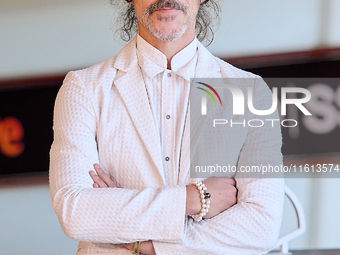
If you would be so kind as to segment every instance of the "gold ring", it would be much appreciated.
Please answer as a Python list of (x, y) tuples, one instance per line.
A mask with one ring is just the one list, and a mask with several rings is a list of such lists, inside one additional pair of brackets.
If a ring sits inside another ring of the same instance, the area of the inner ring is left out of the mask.
[[(133, 245), (133, 250), (132, 254), (135, 254), (140, 255), (140, 253), (141, 241), (137, 242), (136, 241)], [(137, 252), (136, 250), (137, 247)]]

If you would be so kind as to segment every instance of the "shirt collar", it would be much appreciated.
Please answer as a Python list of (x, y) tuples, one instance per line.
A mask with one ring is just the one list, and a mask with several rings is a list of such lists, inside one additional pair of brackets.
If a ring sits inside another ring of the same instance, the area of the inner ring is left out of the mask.
[[(149, 78), (151, 78), (167, 69), (167, 60), (165, 55), (160, 51), (154, 47), (145, 40), (139, 35), (137, 35), (137, 54), (139, 63), (141, 67), (146, 73)], [(173, 72), (181, 76), (185, 79), (190, 82), (190, 78), (194, 78), (196, 65), (197, 61), (197, 49), (198, 45), (196, 37), (192, 42), (174, 56), (171, 61), (172, 72)]]

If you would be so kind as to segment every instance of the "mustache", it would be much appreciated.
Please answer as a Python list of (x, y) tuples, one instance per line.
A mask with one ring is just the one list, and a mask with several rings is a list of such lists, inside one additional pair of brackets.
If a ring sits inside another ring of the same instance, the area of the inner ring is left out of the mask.
[(177, 2), (176, 0), (160, 0), (152, 4), (146, 9), (145, 13), (144, 13), (146, 17), (148, 17), (154, 12), (161, 9), (166, 8), (170, 8), (174, 9), (181, 10), (186, 14), (188, 14), (188, 6), (185, 5)]

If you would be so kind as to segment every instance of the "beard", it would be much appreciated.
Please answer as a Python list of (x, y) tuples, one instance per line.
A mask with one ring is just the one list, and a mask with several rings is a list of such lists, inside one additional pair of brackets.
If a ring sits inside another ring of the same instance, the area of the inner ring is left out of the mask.
[[(186, 32), (188, 27), (187, 22), (177, 29), (156, 29), (151, 21), (147, 23), (149, 24), (144, 24), (142, 23), (143, 26), (148, 29), (151, 35), (162, 41), (168, 41), (168, 42), (177, 40), (179, 38)], [(165, 18), (163, 17), (158, 18), (165, 22), (168, 22), (174, 19), (174, 17), (167, 17)]]
[[(156, 29), (153, 23), (149, 18), (155, 11), (165, 8), (170, 8), (179, 10), (183, 11), (184, 15), (189, 16), (188, 7), (173, 0), (160, 0), (155, 3), (150, 5), (143, 14), (142, 17), (137, 17), (139, 22), (149, 31), (151, 35), (162, 41), (172, 41), (176, 40), (182, 36), (187, 30), (187, 29), (191, 27), (192, 23), (190, 19), (186, 19), (186, 21), (179, 28), (173, 29)], [(157, 16), (158, 21), (165, 22), (170, 22), (174, 20), (177, 16), (170, 16)]]

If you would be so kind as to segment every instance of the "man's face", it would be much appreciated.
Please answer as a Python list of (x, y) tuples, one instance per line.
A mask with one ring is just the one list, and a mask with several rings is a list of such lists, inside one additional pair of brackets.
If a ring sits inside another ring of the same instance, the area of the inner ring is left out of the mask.
[(200, 5), (200, 0), (133, 0), (135, 10), (139, 24), (139, 29), (147, 30), (155, 37), (162, 41), (173, 41), (179, 38), (190, 29), (195, 29), (196, 16)]

